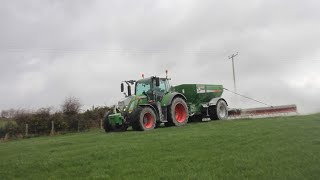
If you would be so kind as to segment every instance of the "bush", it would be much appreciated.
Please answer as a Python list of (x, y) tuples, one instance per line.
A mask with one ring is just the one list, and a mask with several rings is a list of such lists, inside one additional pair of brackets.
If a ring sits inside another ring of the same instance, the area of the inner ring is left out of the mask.
[(64, 115), (63, 117), (65, 122), (67, 123), (68, 129), (70, 131), (77, 131), (78, 129), (78, 115)]
[(14, 116), (12, 121), (8, 125), (4, 126), (9, 120), (6, 119), (4, 123), (0, 127), (0, 137), (4, 138), (7, 133), (11, 136), (15, 136), (26, 133), (26, 124), (28, 124), (28, 134), (32, 136), (43, 135), (50, 135), (52, 128), (52, 120), (54, 124), (54, 131), (59, 133), (60, 132), (65, 132), (72, 131), (70, 132), (83, 131), (89, 129), (93, 127), (100, 127), (100, 121), (103, 117), (106, 112), (111, 109), (108, 107), (94, 107), (91, 109), (89, 109), (83, 113), (79, 113), (80, 104), (79, 101), (74, 98), (70, 98), (66, 100), (61, 112), (56, 112), (52, 114), (50, 108), (41, 108), (36, 111), (21, 110), (11, 110), (14, 111)]
[(5, 137), (6, 132), (4, 127), (0, 127), (0, 139)]
[(20, 132), (25, 132), (25, 127), (27, 123), (28, 125), (31, 121), (33, 115), (32, 112), (24, 110), (20, 110), (18, 111), (17, 111), (15, 116), (14, 119), (17, 124), (18, 128)]
[(41, 108), (34, 114), (32, 116), (29, 122), (28, 121), (29, 127), (29, 133), (32, 134), (49, 134), (51, 130), (51, 125), (50, 108)]
[(93, 108), (89, 110), (89, 109), (85, 112), (83, 113), (84, 119), (85, 119), (90, 122), (88, 122), (88, 123), (90, 127), (100, 127), (100, 120), (103, 119), (104, 116), (107, 111), (112, 110), (108, 107), (93, 107)]
[(55, 132), (64, 132), (68, 130), (68, 124), (64, 117), (63, 113), (57, 112), (52, 115), (51, 116), (50, 121), (53, 121), (54, 122), (54, 126)]
[(20, 134), (22, 133), (20, 132), (16, 122), (15, 122), (11, 120), (7, 122), (4, 126), (0, 128), (0, 138), (3, 138), (8, 134), (10, 138), (15, 137), (17, 137), (19, 133)]

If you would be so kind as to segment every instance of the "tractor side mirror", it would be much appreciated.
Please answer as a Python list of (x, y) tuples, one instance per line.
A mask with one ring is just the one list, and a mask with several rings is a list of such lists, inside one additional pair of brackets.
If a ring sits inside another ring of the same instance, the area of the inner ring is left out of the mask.
[(128, 96), (129, 96), (133, 95), (131, 93), (131, 86), (129, 86), (131, 85), (127, 86)]
[(157, 77), (156, 80), (156, 87), (159, 87), (160, 85), (160, 78)]
[(121, 83), (121, 92), (124, 92), (124, 85), (125, 84)]

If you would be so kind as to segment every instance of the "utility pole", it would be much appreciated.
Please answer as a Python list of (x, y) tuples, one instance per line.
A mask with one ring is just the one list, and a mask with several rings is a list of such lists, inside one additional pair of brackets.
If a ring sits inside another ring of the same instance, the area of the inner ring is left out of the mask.
[(233, 54), (227, 58), (232, 59), (232, 63), (233, 73), (234, 89), (235, 92), (237, 92), (236, 88), (237, 90), (236, 85), (235, 71), (234, 64), (234, 58), (238, 55), (238, 51), (236, 54)]

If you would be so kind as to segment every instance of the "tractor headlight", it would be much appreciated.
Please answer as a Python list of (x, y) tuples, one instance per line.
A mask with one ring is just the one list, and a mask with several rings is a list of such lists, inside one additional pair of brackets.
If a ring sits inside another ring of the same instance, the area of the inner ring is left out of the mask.
[(122, 110), (125, 108), (125, 102), (123, 101), (119, 101), (118, 104), (119, 109)]

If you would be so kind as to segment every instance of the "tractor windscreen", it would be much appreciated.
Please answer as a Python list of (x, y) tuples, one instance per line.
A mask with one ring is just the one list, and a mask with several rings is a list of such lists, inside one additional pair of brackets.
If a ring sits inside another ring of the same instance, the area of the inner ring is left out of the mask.
[(151, 90), (151, 80), (147, 81), (139, 81), (136, 83), (135, 92), (136, 95), (143, 95), (147, 93)]

